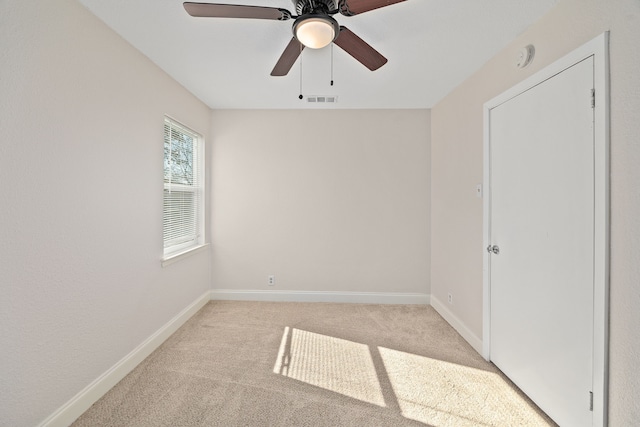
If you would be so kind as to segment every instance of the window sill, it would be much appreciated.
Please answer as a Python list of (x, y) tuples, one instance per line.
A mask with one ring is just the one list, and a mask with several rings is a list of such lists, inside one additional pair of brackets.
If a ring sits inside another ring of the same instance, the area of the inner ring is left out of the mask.
[(210, 243), (205, 244), (201, 245), (179, 252), (171, 254), (166, 256), (161, 259), (161, 263), (162, 267), (165, 267), (181, 260), (196, 253), (209, 249)]

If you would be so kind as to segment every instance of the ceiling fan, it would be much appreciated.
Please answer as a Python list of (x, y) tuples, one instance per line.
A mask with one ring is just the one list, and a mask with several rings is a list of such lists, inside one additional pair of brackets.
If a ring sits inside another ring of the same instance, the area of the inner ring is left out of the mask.
[(293, 25), (293, 37), (282, 54), (271, 73), (272, 76), (286, 76), (305, 47), (317, 49), (324, 47), (333, 42), (362, 64), (372, 71), (376, 70), (386, 63), (387, 59), (372, 47), (346, 27), (341, 25), (331, 16), (339, 13), (345, 16), (353, 16), (407, 0), (293, 0), (297, 16), (285, 9), (270, 7), (208, 3), (184, 2), (184, 9), (193, 17), (239, 18), (262, 19), (284, 21), (295, 18)]

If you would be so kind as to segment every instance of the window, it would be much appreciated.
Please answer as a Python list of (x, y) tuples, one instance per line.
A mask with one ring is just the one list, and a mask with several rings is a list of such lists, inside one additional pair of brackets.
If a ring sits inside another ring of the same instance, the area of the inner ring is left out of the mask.
[(165, 257), (197, 247), (204, 243), (204, 187), (203, 177), (204, 165), (203, 144), (201, 136), (182, 125), (165, 117), (164, 128), (164, 192), (163, 215), (163, 230), (164, 252)]

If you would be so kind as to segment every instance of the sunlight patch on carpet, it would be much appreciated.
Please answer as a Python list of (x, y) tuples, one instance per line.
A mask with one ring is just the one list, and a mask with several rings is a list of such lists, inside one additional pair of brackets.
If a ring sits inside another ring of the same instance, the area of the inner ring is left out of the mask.
[[(496, 373), (485, 371), (386, 348), (379, 347), (384, 366), (404, 417), (438, 427), (449, 426), (484, 426), (507, 425), (532, 426), (548, 426), (545, 420), (506, 382)], [(509, 420), (505, 419), (507, 413)]]
[(277, 359), (273, 372), (318, 387), (369, 403), (384, 407), (385, 403), (372, 358), (368, 346), (347, 340), (287, 327), (284, 331)]
[[(378, 346), (371, 346), (339, 338), (287, 327), (284, 331), (273, 373), (365, 402), (400, 412), (403, 417), (435, 427), (467, 427), (515, 425), (522, 427), (545, 426), (549, 425), (530, 403), (497, 373), (465, 366)], [(384, 393), (380, 383), (386, 383)]]

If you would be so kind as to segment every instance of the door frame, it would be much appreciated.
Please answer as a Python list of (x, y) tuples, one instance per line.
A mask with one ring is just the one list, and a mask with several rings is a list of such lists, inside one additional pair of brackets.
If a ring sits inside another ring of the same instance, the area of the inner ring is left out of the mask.
[(482, 356), (488, 361), (490, 360), (491, 316), (490, 298), (491, 294), (491, 257), (485, 248), (490, 244), (491, 193), (490, 170), (490, 115), (492, 109), (517, 96), (589, 57), (594, 57), (594, 80), (595, 96), (594, 119), (594, 280), (593, 371), (593, 426), (607, 426), (608, 390), (608, 344), (609, 320), (609, 137), (609, 33), (605, 32), (526, 79), (510, 89), (487, 102), (483, 105), (484, 135), (484, 154), (483, 242), (483, 333)]

